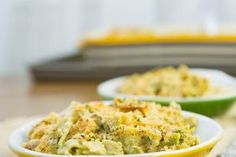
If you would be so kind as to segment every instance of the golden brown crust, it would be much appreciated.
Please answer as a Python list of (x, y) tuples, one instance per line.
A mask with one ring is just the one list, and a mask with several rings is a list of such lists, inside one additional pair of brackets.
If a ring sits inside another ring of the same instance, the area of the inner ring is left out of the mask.
[(29, 139), (24, 145), (25, 148), (36, 151), (51, 154), (74, 155), (82, 154), (86, 155), (95, 154), (107, 154), (111, 155), (144, 153), (147, 152), (154, 152), (166, 150), (174, 150), (189, 147), (198, 144), (198, 139), (194, 134), (197, 123), (195, 118), (191, 117), (185, 117), (182, 115), (181, 108), (177, 104), (173, 103), (168, 107), (161, 106), (152, 102), (146, 102), (133, 99), (124, 99), (116, 98), (110, 106), (102, 102), (80, 104), (75, 102), (63, 112), (59, 115), (54, 113), (50, 114), (40, 122), (33, 127), (29, 134)]

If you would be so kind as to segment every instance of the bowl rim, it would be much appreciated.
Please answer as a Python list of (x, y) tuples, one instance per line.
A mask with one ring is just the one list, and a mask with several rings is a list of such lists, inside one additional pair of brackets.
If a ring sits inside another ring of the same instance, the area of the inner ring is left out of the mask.
[[(182, 111), (185, 115), (190, 116), (194, 116), (199, 119), (200, 118), (210, 122), (218, 128), (218, 131), (215, 136), (208, 140), (191, 147), (183, 149), (171, 151), (154, 152), (148, 153), (137, 154), (119, 155), (90, 155), (88, 156), (95, 157), (110, 157), (114, 156), (127, 157), (145, 157), (158, 156), (179, 155), (186, 155), (212, 148), (222, 137), (223, 135), (223, 129), (219, 123), (218, 123), (214, 120), (206, 116), (199, 114), (187, 111)], [(42, 118), (37, 118), (16, 129), (10, 134), (8, 145), (11, 150), (17, 154), (26, 155), (34, 157), (84, 157), (89, 155), (60, 155), (48, 154), (29, 150), (16, 143), (15, 140), (18, 137), (22, 136), (22, 132), (27, 130), (28, 127), (31, 127)]]
[[(216, 101), (228, 99), (235, 99), (236, 101), (236, 78), (235, 78), (228, 74), (220, 70), (213, 69), (197, 68), (192, 68), (189, 70), (193, 71), (198, 72), (196, 71), (215, 72), (220, 73), (220, 74), (235, 82), (235, 88), (233, 88), (231, 92), (228, 92), (223, 94), (208, 96), (181, 98), (183, 97), (173, 97), (153, 96), (148, 96), (142, 95), (138, 96), (130, 94), (124, 94), (116, 92), (114, 93), (111, 92), (106, 90), (104, 87), (108, 85), (106, 84), (114, 84), (115, 81), (120, 82), (124, 80), (128, 75), (126, 75), (110, 79), (103, 82), (98, 85), (97, 90), (98, 95), (104, 98), (108, 99), (112, 99), (116, 97), (129, 98), (134, 98), (142, 100), (153, 101), (159, 101), (165, 103), (167, 103), (171, 101), (175, 101), (178, 103), (186, 103), (199, 102)], [(114, 86), (112, 90), (116, 90)]]

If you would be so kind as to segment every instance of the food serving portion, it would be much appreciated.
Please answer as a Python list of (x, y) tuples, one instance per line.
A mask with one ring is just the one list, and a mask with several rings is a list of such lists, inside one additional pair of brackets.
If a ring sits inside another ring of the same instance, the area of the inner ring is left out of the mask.
[(23, 143), (23, 147), (27, 149), (42, 153), (66, 155), (111, 155), (134, 154), (174, 150), (178, 150), (191, 147), (196, 145), (199, 143), (199, 139), (195, 134), (195, 130), (197, 126), (197, 119), (192, 116), (186, 116), (183, 114), (179, 105), (173, 102), (168, 106), (163, 106), (156, 104), (153, 102), (140, 101), (135, 99), (125, 99), (115, 98), (109, 105), (104, 102), (95, 102), (80, 104), (82, 103), (73, 102), (66, 110), (59, 114), (55, 113), (50, 114), (35, 125), (28, 133), (28, 140)]
[(168, 105), (172, 101), (174, 101), (181, 105), (182, 109), (202, 114), (213, 117), (214, 116), (218, 116), (226, 112), (234, 103), (236, 99), (236, 79), (222, 71), (214, 69), (189, 68), (185, 66), (181, 66), (176, 69), (172, 67), (163, 68), (159, 69), (155, 69), (142, 74), (136, 74), (128, 76), (124, 76), (111, 79), (103, 82), (98, 86), (97, 91), (102, 98), (110, 100), (116, 97), (131, 98), (136, 98), (140, 100), (153, 101), (161, 104), (162, 105)]
[(209, 95), (214, 93), (215, 94), (220, 92), (220, 88), (217, 88), (211, 85), (209, 81), (206, 77), (192, 73), (187, 66), (182, 65), (177, 68), (169, 67), (151, 70), (146, 72), (142, 74), (134, 74), (127, 77), (123, 82), (118, 89), (119, 93), (135, 95), (139, 96), (143, 95), (148, 96), (152, 96), (175, 97), (197, 97)]

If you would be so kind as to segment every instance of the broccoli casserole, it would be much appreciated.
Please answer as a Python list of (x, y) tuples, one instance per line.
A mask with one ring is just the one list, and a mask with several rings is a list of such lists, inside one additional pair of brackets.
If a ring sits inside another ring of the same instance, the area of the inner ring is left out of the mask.
[(193, 117), (187, 117), (183, 116), (180, 106), (172, 102), (168, 108), (152, 102), (141, 101), (134, 99), (123, 99), (117, 98), (109, 105), (103, 102), (96, 102), (80, 104), (81, 103), (74, 102), (64, 111), (60, 114), (52, 113), (36, 124), (30, 131), (28, 135), (28, 140), (23, 144), (25, 148), (35, 151), (52, 154), (71, 155), (111, 155), (132, 154), (163, 151), (168, 150), (176, 150), (190, 147), (199, 143), (198, 137), (194, 135), (194, 132), (198, 121)]
[(210, 87), (208, 79), (198, 75), (191, 73), (187, 66), (180, 66), (180, 67), (176, 69), (172, 67), (168, 67), (159, 69), (155, 69), (142, 74), (134, 74), (125, 79), (123, 83), (121, 85), (118, 90), (118, 92), (125, 94), (139, 95), (154, 96), (177, 97), (188, 97), (203, 96), (209, 94), (209, 91)]

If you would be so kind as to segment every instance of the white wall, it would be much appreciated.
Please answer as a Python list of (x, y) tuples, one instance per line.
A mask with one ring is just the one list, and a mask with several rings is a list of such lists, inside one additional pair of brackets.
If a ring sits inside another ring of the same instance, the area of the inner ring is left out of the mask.
[(108, 27), (121, 26), (121, 27), (126, 26), (153, 26), (157, 23), (156, 14), (156, 5), (155, 0), (102, 0), (101, 11), (101, 18), (100, 16), (101, 21), (100, 21), (102, 26)]
[(0, 54), (0, 74), (13, 73), (21, 73), (29, 64), (58, 56), (65, 55), (72, 53), (78, 41), (79, 36), (82, 32), (79, 26), (79, 19), (84, 16), (79, 12), (78, 8), (80, 2), (75, 0), (70, 0), (69, 2), (66, 0), (49, 0), (6, 0), (1, 2), (0, 8), (1, 12), (0, 17), (0, 30), (1, 34), (0, 41), (1, 39)]
[(0, 74), (15, 73), (21, 73), (31, 64), (47, 59), (54, 58), (63, 55), (67, 55), (76, 50), (76, 45), (85, 32), (99, 28), (119, 26), (147, 26), (151, 27), (162, 26), (172, 29), (175, 27), (197, 30), (201, 29), (202, 25), (212, 19), (213, 23), (220, 24), (227, 24), (231, 27), (231, 31), (235, 31), (236, 17), (236, 0), (0, 0)]

